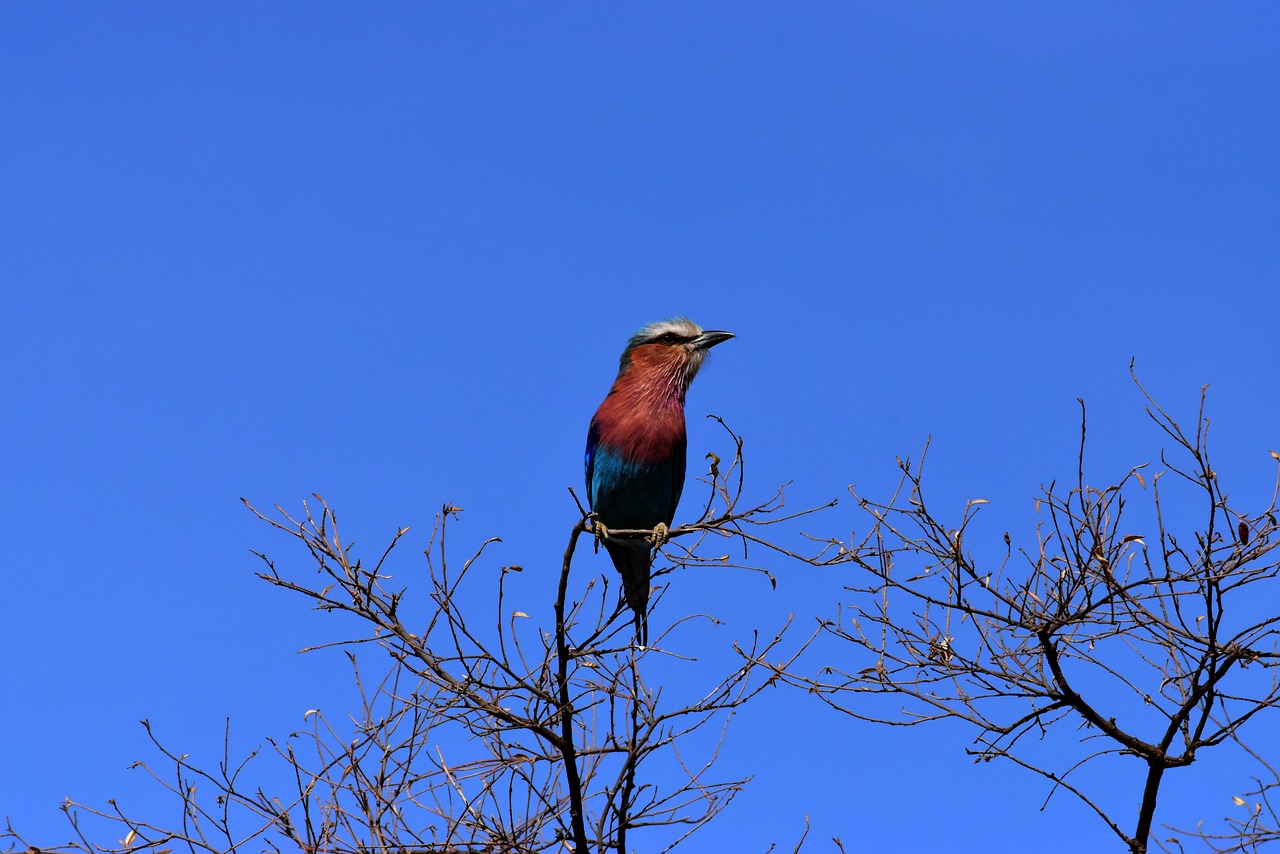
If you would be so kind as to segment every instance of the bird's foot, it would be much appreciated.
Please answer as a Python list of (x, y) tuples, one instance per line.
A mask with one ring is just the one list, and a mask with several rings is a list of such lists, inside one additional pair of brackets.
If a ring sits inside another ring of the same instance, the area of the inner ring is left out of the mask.
[(601, 542), (609, 538), (609, 532), (606, 526), (601, 522), (597, 520), (593, 525), (592, 532), (595, 538), (595, 544), (597, 552)]
[(654, 548), (659, 548), (667, 543), (670, 538), (670, 533), (668, 525), (661, 522), (654, 526), (652, 535), (650, 541)]

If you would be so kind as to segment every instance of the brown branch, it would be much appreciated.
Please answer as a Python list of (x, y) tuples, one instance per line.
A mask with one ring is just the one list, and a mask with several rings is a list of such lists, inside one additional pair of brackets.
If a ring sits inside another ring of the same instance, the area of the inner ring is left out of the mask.
[(589, 854), (585, 825), (582, 784), (578, 769), (573, 730), (575, 710), (571, 696), (568, 670), (570, 659), (568, 644), (568, 627), (565, 620), (565, 606), (571, 565), (578, 537), (586, 528), (586, 522), (580, 521), (574, 525), (564, 554), (555, 606), (555, 633), (557, 652), (557, 682), (559, 690), (559, 708), (556, 715), (560, 725), (561, 739), (558, 748), (563, 758), (570, 801), (569, 810), (576, 854)]

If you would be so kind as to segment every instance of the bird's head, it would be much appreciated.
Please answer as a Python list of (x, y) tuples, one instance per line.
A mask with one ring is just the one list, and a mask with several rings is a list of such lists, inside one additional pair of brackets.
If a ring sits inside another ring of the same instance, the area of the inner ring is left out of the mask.
[(703, 329), (687, 318), (675, 318), (650, 324), (638, 331), (630, 340), (621, 357), (619, 377), (634, 370), (652, 373), (678, 385), (681, 398), (699, 369), (710, 348), (736, 336), (729, 332)]

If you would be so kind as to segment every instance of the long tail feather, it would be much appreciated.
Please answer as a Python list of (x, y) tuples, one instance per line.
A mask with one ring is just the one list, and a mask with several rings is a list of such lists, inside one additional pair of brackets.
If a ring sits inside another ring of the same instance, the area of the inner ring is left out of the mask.
[(638, 643), (642, 646), (647, 646), (647, 608), (650, 591), (650, 578), (652, 551), (650, 544), (644, 540), (617, 540), (604, 542), (615, 566), (621, 575), (625, 600), (634, 612)]

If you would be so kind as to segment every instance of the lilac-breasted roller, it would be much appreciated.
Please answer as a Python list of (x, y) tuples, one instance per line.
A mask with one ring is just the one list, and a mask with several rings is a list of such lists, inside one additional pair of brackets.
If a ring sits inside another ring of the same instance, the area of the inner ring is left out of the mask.
[[(664, 543), (682, 492), (686, 466), (686, 432), (684, 412), (686, 393), (710, 348), (735, 336), (724, 331), (705, 331), (688, 319), (679, 318), (647, 325), (631, 338), (622, 354), (617, 379), (590, 422), (585, 458), (588, 500), (598, 522), (596, 530), (621, 576), (626, 603), (634, 610), (638, 643), (647, 645), (647, 609), (653, 548)], [(653, 540), (608, 537), (608, 529), (654, 529)]]

